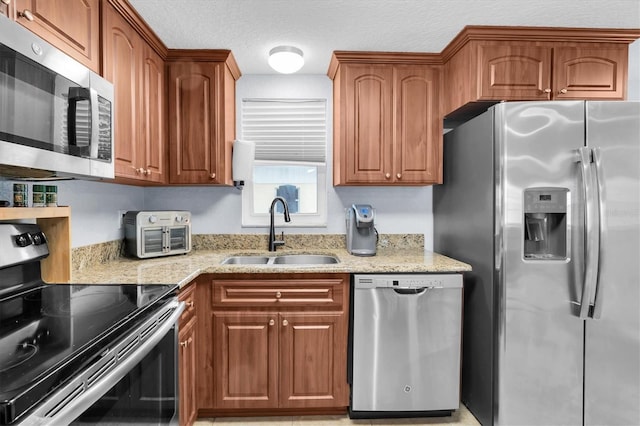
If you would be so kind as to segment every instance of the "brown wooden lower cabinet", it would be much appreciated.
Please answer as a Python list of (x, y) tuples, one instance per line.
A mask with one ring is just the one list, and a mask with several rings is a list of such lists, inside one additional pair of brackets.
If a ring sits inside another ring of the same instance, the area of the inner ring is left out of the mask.
[(199, 306), (208, 305), (209, 312), (198, 325), (200, 339), (198, 353), (198, 404), (200, 415), (245, 415), (265, 413), (289, 413), (308, 414), (344, 412), (348, 404), (349, 391), (346, 374), (349, 278), (348, 274), (241, 274), (233, 277), (220, 274), (200, 281), (197, 296)]
[(196, 283), (191, 283), (180, 291), (179, 296), (179, 300), (185, 302), (186, 307), (179, 320), (178, 352), (179, 398), (179, 422), (180, 426), (192, 425), (195, 421), (197, 417), (197, 401), (196, 397), (197, 369), (197, 363), (196, 328), (197, 318), (195, 308), (195, 295)]

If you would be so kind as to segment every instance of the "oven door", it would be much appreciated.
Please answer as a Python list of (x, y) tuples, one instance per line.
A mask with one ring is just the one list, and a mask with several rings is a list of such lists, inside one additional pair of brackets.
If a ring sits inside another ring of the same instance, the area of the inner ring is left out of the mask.
[(21, 421), (20, 425), (117, 424), (156, 425), (177, 425), (179, 397), (177, 358), (178, 320), (184, 308), (184, 303), (173, 300), (112, 347), (105, 350), (99, 359), (71, 380)]

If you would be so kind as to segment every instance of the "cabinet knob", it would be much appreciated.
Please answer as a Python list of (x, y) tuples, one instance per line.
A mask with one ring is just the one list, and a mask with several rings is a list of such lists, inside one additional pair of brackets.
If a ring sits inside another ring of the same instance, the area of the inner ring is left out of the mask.
[(209, 175), (210, 179), (214, 179), (216, 178), (216, 174), (214, 173), (212, 173)]
[(269, 322), (269, 326), (271, 326), (275, 325), (275, 321), (274, 319), (270, 319)]
[(283, 326), (287, 326), (289, 324), (288, 321), (289, 320), (284, 319), (282, 323)]
[(150, 173), (152, 173), (150, 169), (146, 169), (144, 172), (144, 174), (148, 176), (152, 174)]
[(180, 341), (180, 345), (182, 348), (186, 348), (188, 344), (188, 341), (182, 341), (181, 343)]
[(391, 175), (390, 173), (386, 173), (385, 176), (386, 179), (390, 179)]
[(547, 88), (543, 90), (543, 92), (549, 94), (547, 93), (551, 93), (551, 89), (549, 88)]
[(402, 177), (403, 176), (399, 173), (397, 173), (396, 177), (397, 179), (401, 179)]
[[(34, 16), (32, 12), (30, 10), (26, 9), (24, 11), (18, 12), (18, 16), (24, 18), (29, 21), (34, 21)], [(8, 1), (7, 3), (4, 4), (8, 4)]]
[(194, 306), (194, 301), (188, 301), (187, 303), (186, 301), (186, 306), (189, 308), (193, 308)]
[(275, 297), (279, 299), (282, 297), (282, 293), (279, 291), (277, 291)]
[(139, 174), (144, 174), (145, 170), (144, 168), (135, 168), (136, 173)]
[(561, 94), (565, 94), (569, 91), (565, 88), (562, 89), (558, 92)]

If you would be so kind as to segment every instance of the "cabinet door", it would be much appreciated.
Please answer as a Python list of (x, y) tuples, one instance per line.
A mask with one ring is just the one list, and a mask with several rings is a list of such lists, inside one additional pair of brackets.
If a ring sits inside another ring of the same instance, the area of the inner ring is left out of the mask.
[(258, 313), (245, 311), (235, 312), (213, 312), (213, 334), (214, 378), (214, 407), (219, 409), (250, 408), (268, 408), (277, 407), (278, 377), (278, 339), (277, 326), (278, 318), (276, 313)]
[(185, 325), (180, 324), (179, 341), (179, 392), (180, 403), (179, 408), (180, 424), (181, 426), (193, 424), (197, 416), (196, 395), (196, 376), (197, 378), (196, 363), (195, 328), (196, 317), (192, 317)]
[(141, 151), (144, 156), (141, 160), (146, 180), (161, 183), (166, 181), (165, 171), (167, 142), (166, 138), (165, 101), (165, 78), (164, 63), (160, 56), (150, 47), (145, 44), (143, 49), (144, 53), (142, 64), (142, 93), (143, 137), (142, 141), (143, 147)]
[(346, 377), (346, 323), (343, 313), (280, 313), (280, 408), (333, 407), (344, 407), (348, 405), (348, 394)]
[(393, 70), (391, 66), (377, 66), (345, 65), (345, 91), (343, 101), (345, 134), (342, 143), (341, 162), (345, 176), (344, 183), (389, 183), (392, 178), (392, 141), (393, 127), (392, 88)]
[(478, 46), (479, 100), (543, 100), (550, 99), (551, 83), (551, 48), (545, 47), (510, 45), (481, 45)]
[(554, 48), (554, 98), (559, 99), (602, 99), (623, 100), (626, 96), (627, 66), (628, 60), (628, 46), (612, 45), (608, 47), (595, 47), (591, 46), (579, 47), (560, 47)]
[[(17, 22), (24, 26), (58, 48), (93, 70), (98, 74), (100, 69), (100, 51), (99, 36), (100, 32), (99, 11), (99, 0), (16, 0), (15, 5)], [(31, 21), (27, 16), (32, 17)]]
[(145, 176), (142, 169), (143, 149), (140, 139), (140, 129), (142, 121), (140, 115), (139, 104), (141, 96), (140, 64), (142, 40), (129, 24), (109, 5), (105, 1), (103, 14), (104, 23), (103, 30), (104, 49), (103, 47), (104, 77), (114, 84), (115, 110), (115, 121), (116, 125), (114, 130), (115, 150), (115, 173), (117, 177), (141, 179)]
[(409, 67), (399, 66), (395, 68), (394, 84), (395, 110), (394, 158), (393, 179), (396, 183), (412, 184), (424, 184), (441, 182), (441, 142), (442, 138), (441, 121), (439, 111), (439, 70), (422, 66), (413, 66)]
[(10, 17), (11, 13), (10, 8), (9, 10), (10, 3), (11, 5), (10, 0), (0, 0), (0, 15), (4, 15), (5, 16)]
[(219, 184), (221, 178), (217, 173), (219, 121), (217, 115), (217, 108), (220, 92), (221, 65), (212, 63), (176, 62), (169, 65), (169, 116), (170, 134), (169, 139), (170, 161), (170, 183), (181, 184)]

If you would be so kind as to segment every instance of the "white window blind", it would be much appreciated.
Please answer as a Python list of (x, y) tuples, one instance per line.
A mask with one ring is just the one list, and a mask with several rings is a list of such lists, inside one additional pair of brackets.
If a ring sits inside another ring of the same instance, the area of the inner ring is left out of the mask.
[(325, 163), (326, 159), (326, 100), (319, 100), (242, 99), (242, 139), (255, 142), (255, 160)]

